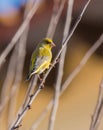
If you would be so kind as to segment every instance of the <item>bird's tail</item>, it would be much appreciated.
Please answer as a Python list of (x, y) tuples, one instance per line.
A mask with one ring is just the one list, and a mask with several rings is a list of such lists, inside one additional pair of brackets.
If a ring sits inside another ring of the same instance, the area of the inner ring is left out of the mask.
[(36, 73), (33, 71), (32, 72), (29, 72), (29, 74), (27, 76), (25, 81), (31, 80), (30, 79), (32, 76), (33, 75)]
[(31, 76), (31, 73), (29, 73), (26, 78), (25, 81), (26, 81), (30, 80)]

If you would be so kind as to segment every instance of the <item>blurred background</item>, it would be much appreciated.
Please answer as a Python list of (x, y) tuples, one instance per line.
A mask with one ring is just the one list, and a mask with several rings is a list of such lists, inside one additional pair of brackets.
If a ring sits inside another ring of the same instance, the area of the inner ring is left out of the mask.
[[(76, 77), (72, 82), (65, 93), (64, 93), (60, 99), (59, 110), (58, 108), (57, 116), (55, 124), (55, 130), (63, 130), (63, 129), (67, 130), (71, 129), (72, 130), (89, 130), (91, 119), (96, 103), (99, 89), (99, 86), (103, 76), (103, 44), (99, 48)], [(80, 23), (69, 42), (65, 63), (63, 81), (64, 82), (68, 76), (80, 62), (84, 55), (87, 51), (95, 42), (103, 32), (103, 0), (92, 0), (85, 13)], [(26, 53), (26, 57), (24, 66), (23, 71), (23, 76), (21, 84), (16, 107), (16, 112), (22, 103), (23, 99), (24, 99), (27, 88), (28, 83), (24, 83), (27, 74), (29, 69), (30, 58), (32, 53), (36, 46), (39, 41), (46, 36), (47, 31), (51, 17), (52, 13), (53, 5), (53, 0), (45, 0), (39, 8), (36, 13), (32, 19), (30, 23), (30, 27), (28, 36), (27, 40)], [(0, 54), (3, 52), (22, 23), (24, 14), (25, 7), (27, 0), (0, 0)], [(50, 74), (47, 79), (45, 88), (38, 96), (32, 106), (32, 109), (28, 112), (23, 121), (21, 129), (24, 130), (29, 130), (30, 127), (40, 114), (53, 96), (54, 92), (54, 88), (56, 80), (58, 64), (56, 66)], [(66, 1), (63, 11), (56, 29), (56, 31), (53, 39), (56, 46), (53, 51), (53, 59), (61, 46), (61, 44), (66, 17), (67, 5)], [(87, 0), (74, 0), (73, 12), (72, 17), (72, 24), (74, 24), (85, 4)], [(9, 63), (12, 53), (13, 49), (7, 57), (5, 62), (0, 70), (0, 89), (1, 91), (6, 76)], [(8, 117), (9, 105), (7, 105), (3, 112), (0, 122), (1, 124), (2, 130), (6, 130), (7, 128)], [(44, 120), (36, 130), (47, 130), (50, 111)], [(101, 124), (99, 130), (103, 129), (103, 124)]]

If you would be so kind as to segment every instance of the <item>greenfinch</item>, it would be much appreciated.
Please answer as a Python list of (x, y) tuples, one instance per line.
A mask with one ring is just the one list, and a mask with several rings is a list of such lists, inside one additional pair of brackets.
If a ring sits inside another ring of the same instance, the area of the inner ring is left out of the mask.
[(50, 63), (51, 65), (52, 55), (52, 50), (51, 52), (52, 47), (56, 46), (55, 45), (51, 39), (49, 38), (44, 38), (38, 45), (32, 54), (31, 59), (29, 73), (27, 77), (27, 81), (28, 80), (30, 79), (32, 75), (36, 74), (40, 75), (42, 73), (47, 69), (49, 69)]

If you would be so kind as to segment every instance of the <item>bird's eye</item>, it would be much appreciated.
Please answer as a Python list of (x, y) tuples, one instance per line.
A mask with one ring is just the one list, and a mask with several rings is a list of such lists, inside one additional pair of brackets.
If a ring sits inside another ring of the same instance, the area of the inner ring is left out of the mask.
[(44, 40), (46, 44), (51, 44), (52, 42), (52, 40), (48, 38), (45, 38)]
[(46, 43), (48, 44), (52, 43), (48, 41)]

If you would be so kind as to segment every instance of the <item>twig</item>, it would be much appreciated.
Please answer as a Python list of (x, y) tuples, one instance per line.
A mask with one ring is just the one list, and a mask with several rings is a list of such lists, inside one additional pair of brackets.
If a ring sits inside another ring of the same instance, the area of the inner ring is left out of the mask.
[(69, 35), (64, 42), (62, 47), (58, 53), (52, 65), (47, 72), (43, 78), (42, 82), (41, 83), (38, 88), (32, 96), (32, 99), (31, 97), (28, 103), (25, 107), (20, 113), (19, 115), (18, 113), (18, 117), (14, 122), (10, 130), (12, 130), (16, 127), (17, 127), (21, 120), (24, 116), (26, 113), (28, 109), (28, 105), (29, 107), (33, 101), (41, 90), (43, 85), (44, 85), (44, 83), (48, 75), (53, 67), (57, 62), (57, 60), (62, 52), (64, 48), (67, 44), (69, 40), (74, 32), (82, 17), (84, 13), (84, 12), (86, 9), (90, 1), (91, 0), (88, 0), (88, 1), (83, 9), (83, 10), (80, 16), (77, 20), (71, 31)]
[[(60, 59), (58, 71), (58, 75), (55, 88), (55, 92), (52, 111), (51, 112), (51, 116), (50, 117), (48, 130), (53, 130), (54, 128), (54, 124), (55, 120), (58, 107), (59, 103), (59, 99), (60, 91), (61, 87), (60, 89), (61, 86), (63, 74), (63, 70), (64, 66), (65, 56), (67, 48), (68, 47), (65, 47), (60, 57)], [(68, 2), (68, 6), (66, 20), (64, 31), (63, 38), (63, 43), (65, 39), (68, 35), (68, 34), (70, 27), (72, 13), (72, 9), (74, 1), (75, 0), (69, 0)]]
[[(22, 73), (23, 69), (25, 56), (26, 44), (28, 33), (29, 29), (29, 25), (28, 24), (25, 30), (20, 39), (19, 48), (20, 46), (19, 51), (18, 61), (19, 65), (17, 65), (17, 71), (16, 78), (14, 84), (16, 92), (15, 90), (16, 93), (15, 94), (15, 98), (12, 98), (11, 100), (9, 112), (9, 116), (8, 121), (11, 122), (13, 121), (15, 113), (17, 98), (16, 97), (17, 97), (20, 86), (20, 82), (22, 77)], [(32, 8), (35, 3), (34, 1), (30, 0), (28, 0), (25, 7), (24, 16), (24, 21), (25, 19), (25, 18), (27, 15), (30, 9), (31, 8)], [(29, 88), (28, 95), (25, 95), (28, 97), (26, 97), (24, 102), (23, 107), (27, 104), (25, 103), (29, 100), (27, 100), (29, 96), (31, 91), (32, 91), (32, 88)], [(9, 127), (10, 125), (12, 123), (9, 123)], [(21, 123), (20, 121), (20, 123), (19, 126)], [(18, 128), (19, 130), (19, 127)]]
[[(56, 28), (57, 25), (60, 17), (63, 9), (64, 7), (65, 1), (67, 0), (60, 0), (62, 1), (58, 0), (54, 0), (53, 12), (52, 15), (49, 26), (47, 33), (47, 35), (46, 36), (51, 38), (52, 39), (54, 35)], [(59, 4), (60, 4), (60, 5), (59, 6)]]
[[(54, 34), (56, 27), (60, 17), (61, 13), (62, 12), (65, 1), (66, 0), (62, 0), (62, 2), (60, 6), (60, 8), (58, 11), (59, 5), (60, 0), (59, 2), (59, 0), (55, 0), (54, 2), (53, 13), (52, 17), (50, 21), (49, 27), (47, 33), (47, 37), (51, 37), (52, 38)], [(26, 95), (27, 95), (25, 99), (23, 106), (26, 106), (24, 104), (26, 104), (26, 101), (28, 97), (28, 95), (32, 95), (29, 93), (33, 92), (31, 90), (33, 89), (31, 88), (32, 86), (36, 86), (37, 79), (37, 75), (34, 80), (34, 85), (29, 85), (30, 87), (28, 89), (28, 91)], [(56, 22), (55, 23), (55, 21), (56, 21)], [(31, 84), (32, 84), (32, 83), (31, 82)], [(31, 91), (32, 92), (30, 92), (30, 91)]]
[(64, 83), (62, 87), (62, 91), (60, 92), (64, 92), (67, 87), (75, 77), (80, 71), (84, 66), (88, 60), (93, 54), (100, 46), (103, 42), (103, 34), (101, 34), (100, 38), (95, 42), (93, 46), (89, 49), (83, 58), (80, 63), (73, 71)]
[(35, 88), (37, 83), (38, 78), (35, 74), (35, 78), (33, 75), (33, 78), (32, 78), (27, 91), (24, 101), (22, 108), (23, 109), (26, 105), (29, 99), (29, 96), (32, 95), (33, 92)]
[[(37, 79), (38, 79), (36, 75), (35, 78), (33, 77), (30, 83), (26, 94), (22, 108), (24, 108), (24, 107), (28, 101), (29, 96), (33, 93), (34, 88), (35, 87), (37, 83)], [(28, 13), (30, 9), (31, 8), (32, 8), (36, 1), (32, 0), (27, 0), (27, 3), (25, 9), (24, 15), (25, 17)], [(32, 86), (33, 88), (31, 88)], [(31, 85), (32, 84), (34, 85)]]
[(15, 115), (16, 106), (17, 102), (17, 98), (20, 86), (20, 83), (22, 79), (23, 68), (25, 59), (26, 49), (26, 42), (29, 28), (27, 27), (25, 30), (25, 32), (21, 37), (18, 47), (18, 54), (15, 58), (17, 57), (16, 72), (15, 80), (11, 90), (10, 97), (12, 97), (10, 101), (9, 112), (8, 124), (10, 127), (10, 125), (14, 119)]
[[(28, 88), (24, 101), (24, 102), (20, 109), (20, 112), (23, 111), (27, 104), (29, 106), (28, 104), (30, 99), (30, 96), (32, 96), (37, 83), (38, 77), (36, 76), (34, 77), (32, 77), (31, 81)], [(19, 129), (20, 127), (21, 125), (22, 127), (21, 122), (23, 120), (21, 120), (16, 127)]]
[[(36, 86), (38, 77), (36, 75), (35, 77), (33, 76), (30, 83), (25, 97), (24, 100), (23, 104), (20, 109), (22, 109), (19, 111), (22, 111), (27, 104), (29, 100), (30, 95), (32, 95), (34, 90)], [(17, 128), (18, 126), (17, 130), (18, 130), (22, 127), (19, 126), (23, 126), (20, 124), (22, 124), (22, 120), (21, 120), (18, 125)]]
[[(26, 97), (24, 103), (23, 104), (22, 110), (26, 104), (28, 100), (29, 95), (31, 95), (32, 89), (31, 87), (33, 87), (34, 85), (31, 85), (32, 84), (35, 83), (37, 81), (37, 77), (35, 78), (35, 81), (33, 81), (33, 78), (31, 82), (30, 85), (29, 85), (30, 87), (28, 88), (28, 91), (26, 95)], [(58, 13), (58, 11), (57, 11), (57, 14), (55, 15), (54, 20), (56, 18), (57, 21), (58, 21), (60, 15), (60, 13)], [(49, 27), (52, 26), (53, 23), (53, 19)], [(57, 22), (56, 22), (55, 28), (56, 28)], [(49, 34), (52, 32), (52, 29), (51, 32), (49, 31)], [(63, 3), (61, 7), (63, 7)], [(52, 33), (52, 36), (53, 36), (53, 33)], [(59, 14), (59, 16), (58, 15)], [(61, 8), (62, 9), (62, 8)], [(60, 11), (59, 12), (60, 12)], [(57, 17), (56, 16), (57, 16)], [(55, 30), (55, 29), (54, 30)]]
[[(68, 87), (72, 81), (77, 75), (84, 66), (89, 59), (93, 54), (99, 47), (103, 42), (103, 33), (100, 37), (89, 50), (88, 50), (83, 58), (80, 63), (73, 71), (68, 77), (61, 87), (62, 88), (60, 93), (60, 97)], [(49, 103), (45, 109), (41, 114), (39, 118), (37, 120), (32, 127), (35, 128), (31, 130), (35, 130), (41, 122), (45, 117), (48, 111), (48, 109), (49, 111), (53, 104), (53, 98)]]
[(97, 103), (95, 109), (94, 113), (92, 117), (90, 128), (90, 130), (97, 130), (99, 126), (101, 119), (103, 116), (103, 80), (102, 80), (100, 85), (98, 97)]
[[(60, 2), (60, 0), (54, 0), (53, 12), (52, 15), (49, 26), (47, 33), (47, 35), (45, 36), (52, 38), (53, 38), (56, 27), (58, 22), (63, 9), (65, 2), (65, 0), (62, 0), (61, 3)], [(36, 129), (34, 127), (36, 126), (32, 126), (31, 130), (32, 130)], [(58, 5), (60, 4), (60, 6)]]
[(9, 65), (6, 77), (4, 83), (2, 87), (1, 96), (0, 111), (0, 121), (4, 115), (4, 111), (7, 106), (9, 102), (8, 102), (10, 99), (10, 94), (12, 87), (11, 87), (15, 76), (15, 72), (16, 66), (17, 61), (15, 57), (17, 56), (18, 48), (18, 44), (16, 44), (16, 45), (11, 56)]
[(32, 107), (30, 107), (33, 101), (41, 90), (42, 90), (42, 87), (39, 88), (39, 86), (36, 91), (35, 91), (33, 95), (30, 95), (30, 96), (29, 100), (27, 104), (22, 111), (17, 114), (17, 118), (10, 129), (10, 130), (14, 130), (15, 128), (20, 127), (18, 126), (20, 122), (26, 113), (27, 111), (28, 110)]
[[(31, 19), (36, 12), (39, 7), (43, 1), (43, 0), (40, 1), (40, 2), (36, 0), (35, 2), (35, 6), (34, 4), (32, 8), (25, 19), (23, 23), (17, 32), (14, 36), (12, 40), (11, 41), (8, 46), (1, 55), (0, 58), (0, 68), (3, 61), (6, 57), (10, 51), (16, 43), (17, 40), (18, 42), (18, 40), (21, 36), (23, 32), (24, 32), (26, 27), (28, 26)], [(7, 96), (6, 94), (6, 98), (5, 102), (2, 102), (4, 103), (0, 105), (0, 114), (2, 114), (2, 110), (3, 111), (5, 106), (8, 102), (11, 97), (10, 96), (10, 95)], [(8, 79), (10, 76), (8, 72), (8, 74)], [(12, 70), (11, 68), (10, 71)], [(7, 82), (7, 79), (6, 80)], [(4, 98), (5, 100), (5, 97)]]
[(66, 39), (65, 39), (61, 48), (55, 58), (52, 64), (52, 65), (46, 73), (42, 81), (41, 86), (42, 86), (46, 79), (51, 70), (55, 65), (56, 64), (59, 57), (65, 47), (73, 34), (81, 19), (85, 11), (91, 0), (88, 0), (81, 13), (73, 27)]
[(6, 77), (4, 83), (2, 87), (1, 93), (1, 97), (0, 110), (0, 116), (1, 118), (1, 114), (2, 114), (5, 107), (9, 100), (10, 95), (9, 95), (11, 88), (14, 78), (16, 65), (16, 58), (15, 57), (17, 56), (17, 52), (18, 46), (15, 46), (15, 48), (12, 53), (9, 65)]
[(13, 47), (19, 39), (24, 31), (25, 31), (25, 29), (29, 23), (31, 19), (39, 7), (43, 1), (44, 0), (36, 0), (36, 4), (34, 4), (34, 5), (29, 12), (26, 18), (25, 19), (25, 20), (20, 27), (14, 36), (11, 41), (3, 52), (0, 57), (0, 70), (1, 68), (1, 67), (5, 60), (7, 56)]

